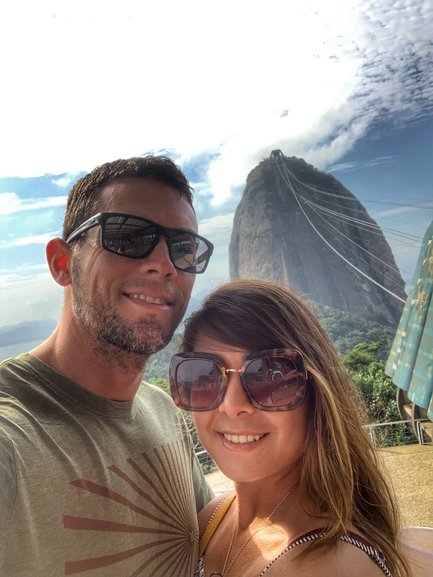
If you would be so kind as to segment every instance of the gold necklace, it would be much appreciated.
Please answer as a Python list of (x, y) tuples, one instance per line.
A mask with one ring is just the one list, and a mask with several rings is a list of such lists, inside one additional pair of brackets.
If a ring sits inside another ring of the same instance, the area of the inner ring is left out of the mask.
[(288, 497), (292, 494), (299, 484), (295, 483), (277, 504), (269, 515), (265, 518), (264, 523), (255, 530), (246, 540), (242, 545), (228, 566), (228, 561), (230, 556), (234, 541), (235, 536), (238, 529), (238, 522), (235, 526), (233, 531), (223, 567), (221, 572), (212, 572), (209, 577), (228, 577), (229, 574), (233, 566), (247, 545), (258, 532), (269, 526), (269, 522), (271, 518)]

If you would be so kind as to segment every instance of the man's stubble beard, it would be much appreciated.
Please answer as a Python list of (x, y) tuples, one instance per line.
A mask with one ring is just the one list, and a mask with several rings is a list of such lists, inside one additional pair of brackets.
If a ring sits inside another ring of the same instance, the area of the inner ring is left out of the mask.
[(99, 294), (95, 294), (93, 299), (86, 298), (88, 291), (86, 285), (82, 281), (78, 263), (76, 263), (72, 289), (73, 300), (72, 307), (73, 316), (95, 339), (95, 352), (102, 354), (113, 361), (128, 357), (131, 363), (131, 356), (135, 357), (135, 361), (144, 365), (148, 357), (165, 347), (171, 339), (177, 323), (167, 331), (162, 328), (155, 315), (150, 315), (141, 318), (134, 323), (129, 323), (113, 310), (109, 305), (105, 304), (103, 296)]

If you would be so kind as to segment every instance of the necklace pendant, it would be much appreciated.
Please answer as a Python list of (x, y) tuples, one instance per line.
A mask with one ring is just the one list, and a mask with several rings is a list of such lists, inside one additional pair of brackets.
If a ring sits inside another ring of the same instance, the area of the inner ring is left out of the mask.
[(212, 572), (209, 577), (224, 577), (224, 575), (222, 573), (218, 572)]

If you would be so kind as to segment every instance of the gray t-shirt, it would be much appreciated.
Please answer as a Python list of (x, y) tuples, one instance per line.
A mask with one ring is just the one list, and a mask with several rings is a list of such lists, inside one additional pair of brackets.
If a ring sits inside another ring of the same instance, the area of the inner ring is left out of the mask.
[(165, 392), (144, 382), (133, 402), (112, 401), (98, 396), (61, 375), (31, 355), (24, 354), (0, 364), (0, 576), (5, 577), (60, 577), (68, 574), (83, 577), (128, 577), (161, 576), (191, 577), (197, 560), (198, 528), (196, 514), (212, 496), (198, 465), (181, 415)]

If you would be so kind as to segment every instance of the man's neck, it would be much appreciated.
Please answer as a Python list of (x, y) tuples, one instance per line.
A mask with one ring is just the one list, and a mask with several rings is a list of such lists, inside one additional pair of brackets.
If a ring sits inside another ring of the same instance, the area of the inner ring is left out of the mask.
[(127, 401), (133, 400), (143, 378), (147, 358), (123, 351), (112, 345), (95, 343), (92, 339), (81, 336), (79, 343), (76, 336), (62, 330), (63, 326), (59, 325), (49, 338), (30, 353), (35, 356), (55, 370), (87, 389), (100, 396), (114, 400)]

